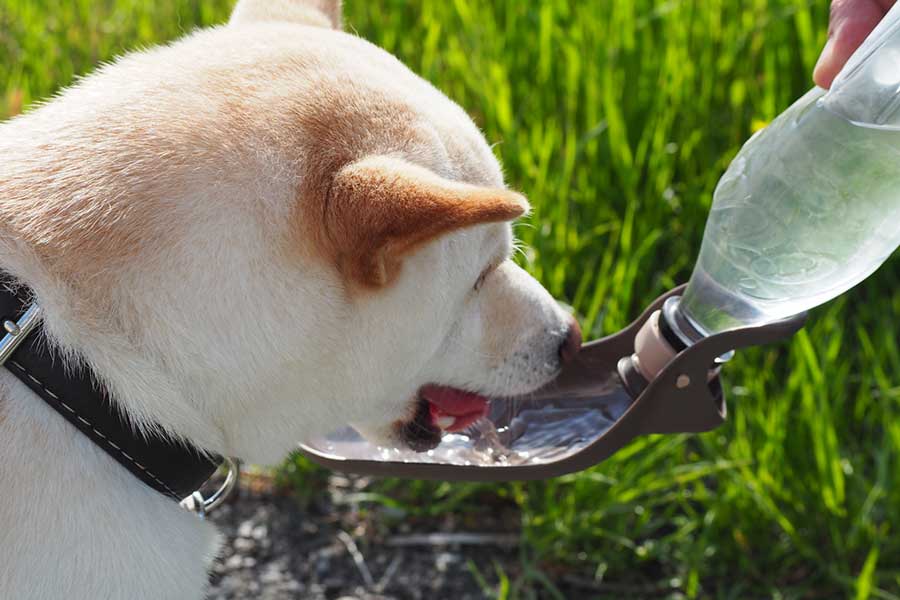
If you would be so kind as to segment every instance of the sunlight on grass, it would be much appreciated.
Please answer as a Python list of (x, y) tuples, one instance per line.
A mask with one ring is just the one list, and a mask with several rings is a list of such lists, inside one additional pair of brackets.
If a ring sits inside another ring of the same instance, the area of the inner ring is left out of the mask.
[[(687, 279), (694, 261), (715, 182), (742, 143), (811, 86), (810, 73), (826, 34), (827, 2), (750, 0), (532, 2), (348, 0), (346, 18), (350, 30), (392, 52), (472, 113), (504, 164), (508, 183), (529, 196), (535, 212), (516, 232), (529, 245), (523, 263), (557, 296), (574, 306), (590, 338), (620, 329), (659, 293)], [(731, 417), (722, 429), (700, 436), (656, 436), (636, 441), (607, 462), (587, 472), (548, 482), (498, 486), (382, 482), (366, 498), (410, 513), (471, 512), (489, 508), (486, 497), (518, 505), (530, 553), (520, 581), (485, 564), (473, 568), (480, 578), (500, 581), (493, 591), (501, 598), (530, 597), (527, 588), (555, 597), (554, 577), (569, 574), (597, 585), (649, 595), (682, 594), (692, 597), (900, 597), (900, 344), (900, 264), (895, 260), (848, 296), (815, 312), (806, 329), (786, 345), (742, 352), (725, 370)], [(117, 54), (227, 19), (230, 1), (45, 0), (24, 2), (0, 0), (0, 117), (16, 113)], [(286, 477), (299, 485), (313, 476), (304, 465)]]

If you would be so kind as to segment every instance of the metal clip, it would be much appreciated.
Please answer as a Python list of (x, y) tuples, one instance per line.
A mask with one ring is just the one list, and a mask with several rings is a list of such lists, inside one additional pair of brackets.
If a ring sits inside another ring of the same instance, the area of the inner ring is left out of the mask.
[(224, 483), (208, 498), (205, 498), (199, 490), (194, 491), (191, 495), (181, 500), (180, 505), (187, 510), (193, 512), (203, 519), (226, 500), (238, 483), (240, 471), (238, 462), (230, 458), (226, 457), (222, 463), (228, 470)]
[(40, 320), (42, 309), (36, 303), (32, 303), (17, 321), (7, 319), (3, 321), (3, 327), (6, 333), (0, 342), (0, 365), (4, 364), (10, 356), (35, 327)]

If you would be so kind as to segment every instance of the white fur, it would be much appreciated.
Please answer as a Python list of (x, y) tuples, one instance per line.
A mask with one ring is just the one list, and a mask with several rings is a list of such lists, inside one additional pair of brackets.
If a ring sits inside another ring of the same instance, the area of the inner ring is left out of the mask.
[(140, 483), (135, 478), (61, 418), (4, 368), (0, 373), (4, 417), (0, 422), (0, 480), (3, 488), (0, 517), (0, 597), (11, 599), (135, 599), (202, 598), (208, 580), (204, 566), (215, 555), (218, 537), (213, 527), (178, 507), (175, 503)]
[[(401, 104), (413, 127), (401, 145), (379, 128), (393, 126), (389, 119), (359, 121), (358, 143), (366, 152), (388, 151), (454, 181), (503, 187), (500, 168), (478, 130), (461, 109), (384, 52), (351, 35), (294, 24), (268, 22), (270, 12), (244, 0), (229, 27), (200, 32), (177, 44), (124, 58), (37, 110), (0, 126), (0, 209), (20, 219), (0, 235), (0, 264), (29, 285), (44, 308), (47, 338), (70, 356), (82, 356), (101, 377), (138, 428), (152, 422), (208, 450), (259, 463), (276, 463), (301, 440), (351, 422), (372, 437), (390, 436), (390, 425), (408, 414), (419, 387), (433, 382), (498, 396), (526, 392), (548, 381), (559, 370), (557, 350), (572, 321), (536, 281), (508, 260), (512, 242), (510, 224), (478, 225), (440, 237), (407, 257), (397, 280), (383, 290), (353, 294), (337, 270), (308, 253), (288, 256), (278, 244), (295, 221), (296, 187), (316, 155), (290, 127), (312, 98), (341, 93), (333, 111), (365, 116), (380, 111), (379, 97)], [(0, 598), (202, 598), (216, 536), (212, 528), (137, 481), (4, 370), (0, 373)], [(86, 229), (100, 236), (128, 232), (141, 249), (136, 257), (123, 247), (85, 261), (72, 273), (65, 254)], [(254, 108), (222, 120), (230, 102)], [(488, 266), (494, 266), (477, 291), (474, 284)], [(136, 202), (154, 203), (145, 215)]]

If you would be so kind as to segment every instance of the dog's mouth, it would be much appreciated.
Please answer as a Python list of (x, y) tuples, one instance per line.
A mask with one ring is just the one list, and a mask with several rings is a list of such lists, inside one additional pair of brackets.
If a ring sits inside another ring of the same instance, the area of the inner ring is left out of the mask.
[(440, 442), (444, 432), (460, 432), (488, 414), (489, 399), (476, 393), (446, 386), (434, 385), (427, 385), (419, 390), (415, 402), (415, 413), (411, 419), (396, 423), (397, 432), (402, 441), (415, 451), (423, 452), (435, 448)]

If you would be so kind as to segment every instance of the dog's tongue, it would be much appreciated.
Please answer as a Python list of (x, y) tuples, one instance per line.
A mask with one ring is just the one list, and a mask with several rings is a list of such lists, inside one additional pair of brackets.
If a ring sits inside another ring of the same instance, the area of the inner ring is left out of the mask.
[(450, 431), (458, 431), (467, 427), (487, 414), (488, 399), (478, 394), (443, 386), (429, 385), (422, 389), (421, 394), (430, 403), (432, 417), (441, 428)]
[(480, 395), (449, 387), (430, 385), (422, 389), (422, 395), (443, 413), (452, 416), (461, 416), (483, 411), (488, 400)]

